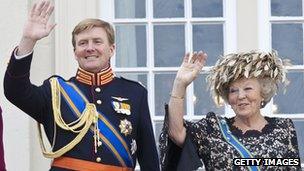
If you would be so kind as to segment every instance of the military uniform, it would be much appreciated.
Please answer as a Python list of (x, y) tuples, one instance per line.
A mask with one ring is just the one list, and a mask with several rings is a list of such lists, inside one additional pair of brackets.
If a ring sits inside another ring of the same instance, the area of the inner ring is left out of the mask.
[[(103, 119), (103, 122), (98, 124), (98, 129), (111, 131), (101, 133), (99, 138), (98, 145), (96, 145), (96, 135), (91, 127), (80, 142), (62, 156), (69, 158), (99, 163), (111, 166), (116, 166), (134, 169), (136, 164), (137, 159), (141, 170), (159, 170), (159, 163), (147, 101), (147, 90), (138, 83), (122, 78), (115, 77), (110, 67), (99, 73), (90, 73), (79, 68), (75, 77), (71, 78), (67, 81), (58, 76), (51, 76), (63, 84), (63, 86), (74, 87), (76, 93), (82, 94), (84, 99), (95, 105), (97, 110)], [(42, 124), (48, 139), (53, 146), (53, 151), (60, 149), (72, 141), (77, 135), (77, 134), (54, 125), (54, 119), (52, 101), (52, 94), (50, 78), (44, 81), (43, 85), (37, 86), (30, 83), (29, 76), (30, 66), (32, 58), (32, 53), (29, 56), (18, 60), (12, 55), (5, 75), (4, 84), (4, 89), (7, 99), (37, 121)], [(69, 94), (66, 98), (62, 92), (61, 95), (60, 109), (62, 118), (66, 123), (70, 123), (78, 119), (80, 115), (76, 113), (77, 109), (69, 100)], [(53, 164), (50, 170), (72, 170), (58, 167), (58, 165)], [(103, 128), (104, 124), (106, 128)]]

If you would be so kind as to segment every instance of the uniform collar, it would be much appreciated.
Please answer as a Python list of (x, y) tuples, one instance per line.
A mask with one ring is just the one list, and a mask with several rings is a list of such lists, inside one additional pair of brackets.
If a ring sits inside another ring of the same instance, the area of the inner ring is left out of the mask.
[(110, 82), (114, 79), (114, 74), (111, 67), (109, 65), (109, 67), (103, 70), (98, 73), (92, 73), (84, 70), (80, 68), (78, 68), (76, 76), (76, 80), (77, 80), (82, 83), (93, 86), (100, 86), (106, 84)]

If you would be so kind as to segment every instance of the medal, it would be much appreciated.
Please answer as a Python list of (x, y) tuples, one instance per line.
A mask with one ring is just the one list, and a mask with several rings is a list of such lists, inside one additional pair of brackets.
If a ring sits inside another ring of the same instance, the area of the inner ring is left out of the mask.
[(126, 119), (122, 120), (120, 122), (119, 129), (120, 127), (120, 132), (126, 136), (130, 134), (131, 134), (132, 130), (132, 126), (131, 122)]
[(112, 101), (112, 106), (114, 110), (118, 113), (124, 114), (126, 115), (130, 115), (131, 113), (130, 109), (131, 111), (131, 109), (130, 105), (126, 103), (116, 101)]
[(131, 152), (132, 156), (136, 151), (137, 149), (137, 145), (135, 140), (133, 139), (132, 138), (131, 148)]

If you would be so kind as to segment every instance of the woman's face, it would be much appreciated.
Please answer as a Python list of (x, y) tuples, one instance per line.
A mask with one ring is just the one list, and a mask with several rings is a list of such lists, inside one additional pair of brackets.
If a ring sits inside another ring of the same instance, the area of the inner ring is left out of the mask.
[(247, 78), (243, 78), (232, 82), (229, 88), (228, 97), (228, 102), (231, 106), (237, 116), (244, 117), (248, 117), (252, 116), (256, 114), (260, 114), (261, 101), (263, 101), (263, 99), (261, 95), (261, 88), (259, 83), (257, 79), (256, 78), (252, 78), (248, 79)]

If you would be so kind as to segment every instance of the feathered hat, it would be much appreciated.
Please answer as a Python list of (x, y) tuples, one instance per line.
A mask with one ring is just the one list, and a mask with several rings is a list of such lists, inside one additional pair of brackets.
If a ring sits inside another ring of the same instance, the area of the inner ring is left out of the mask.
[(270, 78), (277, 84), (281, 82), (286, 85), (289, 83), (286, 77), (287, 69), (283, 66), (290, 65), (290, 61), (286, 59), (282, 60), (278, 55), (277, 51), (273, 50), (272, 52), (268, 52), (254, 51), (238, 53), (233, 53), (223, 56), (222, 55), (215, 65), (210, 71), (210, 73), (207, 78), (212, 95), (215, 101), (218, 105), (222, 103), (222, 99), (227, 100), (226, 94), (230, 84), (234, 81), (241, 78)]

